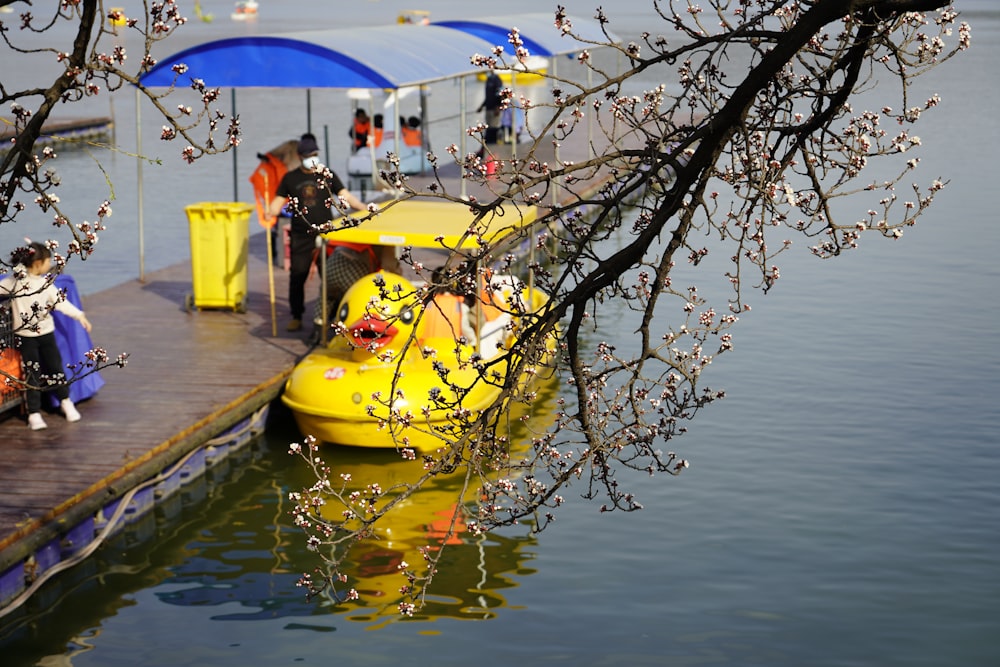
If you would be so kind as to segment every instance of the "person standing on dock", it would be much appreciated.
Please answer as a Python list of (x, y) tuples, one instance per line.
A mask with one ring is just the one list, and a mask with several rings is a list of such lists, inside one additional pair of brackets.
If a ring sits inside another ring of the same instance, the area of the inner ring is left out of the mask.
[(495, 71), (491, 70), (487, 76), (484, 89), (484, 100), (477, 110), (481, 112), (485, 109), (485, 122), (486, 126), (485, 141), (487, 145), (496, 144), (498, 140), (500, 127), (502, 98), (501, 94), (503, 86), (501, 78)]
[(47, 425), (41, 413), (42, 387), (50, 387), (60, 401), (60, 407), (68, 422), (80, 421), (81, 417), (72, 400), (55, 334), (55, 324), (51, 311), (56, 310), (79, 322), (87, 332), (91, 332), (91, 325), (83, 312), (69, 301), (55, 286), (51, 274), (51, 251), (45, 244), (30, 241), (27, 246), (15, 250), (12, 254), (13, 272), (0, 281), (0, 300), (10, 299), (14, 336), (19, 348), (26, 377), (26, 402), (28, 413), (28, 426), (33, 430), (46, 429)]
[(316, 241), (318, 227), (329, 223), (340, 214), (333, 210), (334, 197), (340, 198), (355, 210), (366, 211), (368, 206), (350, 192), (335, 173), (321, 165), (318, 155), (319, 149), (315, 137), (309, 133), (302, 135), (296, 150), (301, 160), (301, 166), (286, 173), (278, 186), (275, 197), (269, 205), (269, 214), (277, 217), (289, 202), (292, 215), (290, 234), (289, 305), (291, 313), (291, 319), (286, 327), (286, 331), (299, 331), (302, 327), (302, 319), (305, 309), (305, 285), (314, 262), (319, 270), (319, 254), (317, 250)]

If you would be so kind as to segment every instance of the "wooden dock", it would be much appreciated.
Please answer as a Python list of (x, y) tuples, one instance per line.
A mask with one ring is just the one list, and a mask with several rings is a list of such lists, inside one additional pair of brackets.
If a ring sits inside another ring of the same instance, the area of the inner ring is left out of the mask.
[[(82, 421), (69, 424), (58, 414), (47, 415), (48, 430), (30, 432), (18, 411), (0, 414), (0, 612), (14, 597), (23, 594), (37, 576), (73, 558), (92, 541), (100, 525), (128, 503), (145, 504), (146, 511), (183, 476), (198, 472), (180, 470), (138, 499), (126, 494), (161, 478), (163, 472), (189, 456), (200, 455), (193, 467), (212, 465), (204, 446), (252, 418), (279, 396), (286, 378), (307, 348), (308, 323), (302, 332), (287, 333), (287, 273), (276, 268), (274, 275), (278, 319), (276, 336), (272, 332), (265, 235), (252, 216), (246, 312), (223, 309), (187, 312), (193, 281), (190, 261), (151, 273), (144, 282), (134, 280), (83, 298), (83, 305), (93, 326), (92, 341), (113, 357), (126, 351), (130, 356), (126, 367), (101, 371), (106, 383), (97, 395), (79, 404)], [(412, 186), (419, 190), (432, 182), (429, 174), (409, 178)], [(307, 314), (318, 287), (314, 277), (307, 285)], [(452, 164), (448, 187), (458, 190), (458, 168)], [(599, 178), (587, 184), (585, 196), (592, 196), (602, 184)], [(578, 161), (587, 157), (579, 147), (577, 155), (563, 156)], [(509, 153), (511, 147), (500, 146), (497, 153)], [(481, 190), (475, 194), (485, 200), (489, 194)]]
[[(221, 310), (185, 311), (185, 302), (192, 289), (191, 264), (183, 263), (149, 274), (143, 283), (134, 280), (84, 298), (84, 307), (94, 327), (92, 341), (113, 356), (126, 351), (130, 356), (126, 367), (102, 370), (105, 386), (92, 398), (79, 404), (82, 421), (68, 424), (59, 414), (46, 415), (47, 430), (31, 432), (17, 409), (0, 416), (0, 576), (36, 566), (33, 559), (73, 527), (93, 516), (138, 483), (155, 475), (188, 453), (251, 415), (279, 395), (284, 380), (300, 356), (308, 350), (303, 332), (288, 334), (283, 330), (287, 314), (287, 272), (275, 270), (277, 309), (281, 320), (277, 337), (272, 335), (264, 233), (251, 236), (246, 313)], [(314, 279), (306, 289), (316, 290)]]

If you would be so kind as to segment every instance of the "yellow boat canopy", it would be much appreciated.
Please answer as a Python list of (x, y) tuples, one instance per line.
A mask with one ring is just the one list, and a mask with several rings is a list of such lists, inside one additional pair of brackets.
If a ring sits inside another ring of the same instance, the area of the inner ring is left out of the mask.
[[(473, 233), (469, 233), (476, 216), (467, 205), (445, 200), (415, 198), (386, 204), (378, 215), (353, 227), (336, 230), (322, 235), (330, 242), (343, 242), (390, 246), (403, 246), (437, 249), (472, 248), (480, 246), (479, 236), (491, 244), (531, 224), (537, 219), (537, 207), (531, 206), (518, 208), (511, 205), (489, 214), (476, 225)], [(368, 213), (356, 212), (351, 218), (364, 218)]]

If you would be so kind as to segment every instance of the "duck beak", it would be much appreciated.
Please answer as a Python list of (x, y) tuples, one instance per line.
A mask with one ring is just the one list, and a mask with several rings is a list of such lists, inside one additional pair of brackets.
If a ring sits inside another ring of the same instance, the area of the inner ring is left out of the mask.
[(353, 344), (360, 348), (372, 351), (381, 349), (391, 344), (398, 332), (397, 328), (380, 319), (372, 317), (365, 317), (348, 327), (348, 335)]

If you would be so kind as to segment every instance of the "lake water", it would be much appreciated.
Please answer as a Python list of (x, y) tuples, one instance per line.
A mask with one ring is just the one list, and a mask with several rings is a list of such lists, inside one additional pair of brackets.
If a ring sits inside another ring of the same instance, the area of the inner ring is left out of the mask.
[[(1000, 233), (992, 200), (999, 137), (993, 118), (1000, 105), (1000, 12), (990, 0), (959, 2), (973, 28), (973, 48), (920, 83), (917, 100), (937, 91), (943, 99), (919, 131), (925, 146), (921, 182), (939, 176), (952, 180), (931, 211), (897, 243), (868, 239), (860, 250), (828, 263), (811, 258), (803, 246), (782, 262), (782, 280), (769, 296), (757, 295), (735, 330), (735, 350), (713, 365), (707, 382), (728, 396), (698, 416), (686, 437), (670, 444), (693, 464), (681, 477), (633, 480), (646, 510), (628, 515), (600, 514), (599, 505), (574, 498), (542, 536), (514, 531), (457, 546), (427, 613), (406, 621), (379, 606), (380, 573), (392, 570), (393, 543), (362, 558), (371, 592), (366, 604), (332, 612), (323, 602), (306, 603), (293, 581), (313, 563), (286, 519), (285, 491), (306, 479), (284, 450), (296, 435), (279, 413), (264, 440), (142, 524), (31, 602), (29, 615), (0, 630), (3, 666), (388, 664), (747, 665), (990, 666), (1000, 664), (1000, 463), (997, 446), (1000, 357), (992, 341), (998, 326)], [(185, 172), (166, 154), (167, 166), (147, 171), (147, 271), (187, 258), (187, 230), (182, 203), (231, 198), (229, 158)], [(72, 270), (85, 294), (136, 276), (133, 163), (118, 155), (112, 165), (118, 202), (99, 256)], [(255, 152), (296, 134), (305, 120), (274, 112), (300, 108), (300, 99), (273, 92), (240, 96), (248, 136), (240, 170), (249, 174)], [(645, 27), (647, 2), (632, 0), (607, 9), (621, 35), (633, 35)], [(288, 1), (272, 19), (273, 3), (263, 3), (261, 23), (276, 32), (291, 29), (315, 4)], [(392, 21), (399, 6), (384, 0), (342, 8), (344, 20), (373, 23)], [(395, 471), (396, 461), (376, 454), (338, 454), (346, 467)], [(333, 128), (345, 117), (346, 103), (335, 95), (316, 95), (312, 100)], [(397, 526), (400, 545), (429, 530), (432, 507)], [(450, 2), (422, 2), (435, 19), (453, 15)], [(116, 115), (127, 134), (131, 102), (121, 95)], [(202, 3), (225, 25), (228, 3)], [(538, 10), (537, 2), (504, 2), (504, 11)], [(499, 13), (496, 4), (477, 6), (469, 14)], [(156, 146), (157, 125), (149, 120), (147, 146)]]

